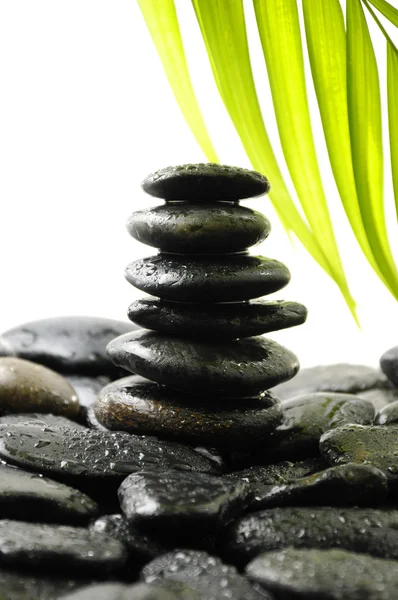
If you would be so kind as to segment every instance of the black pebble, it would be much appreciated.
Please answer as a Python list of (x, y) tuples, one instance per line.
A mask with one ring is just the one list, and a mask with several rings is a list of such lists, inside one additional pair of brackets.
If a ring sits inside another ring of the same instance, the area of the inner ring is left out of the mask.
[(142, 291), (165, 300), (183, 302), (206, 303), (243, 301), (273, 293), (285, 287), (290, 282), (290, 272), (284, 264), (273, 259), (241, 253), (224, 255), (184, 255), (161, 253), (157, 255), (136, 260), (128, 265), (125, 271), (127, 281)]
[(101, 584), (87, 587), (67, 596), (63, 596), (61, 600), (201, 600), (200, 596), (186, 585), (165, 581), (154, 584), (139, 583), (127, 586), (122, 584), (112, 583)]
[(380, 365), (382, 370), (392, 383), (396, 386), (398, 386), (398, 346), (397, 346), (390, 349), (384, 353), (380, 359)]
[(187, 164), (163, 168), (147, 176), (141, 185), (145, 192), (156, 197), (173, 201), (204, 201), (204, 202), (225, 200), (234, 201), (264, 194), (270, 190), (270, 185), (266, 177), (257, 172), (237, 167), (222, 165), (215, 163), (201, 163), (197, 164)]

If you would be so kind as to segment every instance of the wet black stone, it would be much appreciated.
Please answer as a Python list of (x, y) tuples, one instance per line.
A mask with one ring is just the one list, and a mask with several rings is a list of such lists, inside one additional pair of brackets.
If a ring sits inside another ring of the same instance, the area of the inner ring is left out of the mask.
[(398, 386), (398, 346), (397, 346), (390, 349), (384, 353), (380, 359), (380, 365), (382, 370), (391, 382), (396, 386)]
[(63, 373), (69, 373), (118, 376), (120, 372), (108, 359), (105, 350), (107, 343), (115, 337), (136, 329), (131, 323), (97, 317), (58, 317), (29, 322), (16, 327), (2, 334), (0, 340), (8, 349), (8, 354), (39, 363)]
[(374, 425), (387, 425), (394, 424), (398, 423), (398, 401), (396, 401), (383, 407), (378, 413), (375, 418)]
[(215, 464), (188, 447), (171, 442), (161, 441), (153, 437), (135, 436), (120, 432), (106, 432), (90, 430), (50, 427), (42, 427), (31, 424), (0, 427), (0, 458), (9, 463), (31, 470), (36, 471), (67, 482), (72, 480), (80, 485), (91, 480), (105, 481), (110, 480), (120, 481), (133, 472), (145, 469), (158, 468), (172, 468), (191, 471), (195, 470), (207, 472), (215, 472)]
[(24, 566), (43, 569), (49, 572), (53, 570), (66, 572), (72, 574), (78, 572), (102, 574), (116, 570), (123, 566), (127, 557), (127, 552), (122, 544), (109, 536), (94, 533), (84, 528), (32, 523), (20, 521), (0, 520), (0, 559), (2, 563), (13, 567)]
[(285, 506), (367, 506), (375, 506), (380, 505), (387, 499), (388, 487), (386, 475), (380, 470), (370, 465), (351, 464), (341, 465), (327, 469), (320, 473), (313, 474), (290, 483), (281, 483), (270, 485), (257, 486), (255, 497), (250, 505), (250, 511), (260, 510), (266, 508)]
[(328, 549), (335, 547), (385, 558), (398, 559), (398, 511), (363, 508), (337, 508), (329, 507), (289, 507), (268, 509), (250, 514), (233, 522), (225, 530), (220, 544), (223, 554), (228, 560), (241, 566), (262, 552), (268, 552), (286, 547)]
[(333, 465), (351, 462), (370, 464), (382, 470), (388, 478), (391, 489), (398, 493), (398, 426), (373, 426), (347, 425), (325, 433), (320, 440), (320, 448), (323, 458)]
[(155, 531), (159, 529), (166, 529), (170, 532), (174, 532), (181, 527), (185, 535), (194, 534), (195, 531), (214, 531), (244, 511), (249, 502), (251, 494), (249, 485), (243, 482), (237, 482), (202, 473), (186, 473), (170, 470), (158, 471), (144, 471), (129, 475), (121, 485), (118, 493), (121, 509), (129, 523), (133, 524), (142, 529)]
[(333, 392), (349, 393), (353, 394), (362, 392), (370, 389), (388, 387), (388, 383), (386, 378), (381, 371), (368, 366), (351, 364), (338, 363), (324, 366), (323, 365), (301, 369), (299, 374), (291, 382), (278, 385), (273, 391), (282, 401), (291, 399), (301, 395), (324, 391)]
[(115, 583), (109, 583), (90, 586), (80, 590), (67, 596), (63, 596), (63, 600), (200, 600), (200, 596), (196, 592), (184, 585), (165, 581), (154, 584), (139, 583), (132, 585), (126, 585)]
[(97, 420), (107, 428), (113, 430), (127, 431), (132, 433), (158, 436), (162, 439), (169, 439), (188, 443), (192, 445), (200, 444), (225, 448), (248, 447), (262, 446), (264, 437), (282, 421), (282, 411), (280, 401), (269, 392), (265, 392), (257, 399), (245, 400), (243, 406), (241, 400), (219, 400), (216, 394), (203, 398), (180, 393), (134, 374), (133, 376), (115, 381), (102, 389), (94, 409)]
[(177, 336), (188, 336), (197, 338), (208, 338), (213, 335), (215, 339), (230, 339), (254, 336), (299, 325), (305, 322), (307, 314), (306, 308), (297, 302), (256, 300), (238, 303), (223, 303), (211, 305), (200, 305), (173, 303), (157, 299), (144, 298), (135, 301), (130, 305), (128, 315), (131, 320), (141, 327)]
[(128, 265), (125, 271), (126, 279), (134, 286), (142, 291), (165, 300), (182, 302), (206, 303), (243, 301), (273, 293), (285, 287), (290, 282), (290, 273), (286, 266), (279, 261), (261, 256), (253, 256), (244, 252), (235, 254), (219, 255), (183, 255), (162, 253), (146, 258), (136, 260)]
[(90, 529), (95, 532), (99, 533), (103, 533), (110, 536), (124, 544), (128, 551), (130, 561), (134, 568), (143, 566), (146, 563), (158, 556), (167, 552), (170, 548), (170, 539), (168, 545), (158, 539), (155, 535), (151, 535), (139, 530), (131, 524), (120, 514), (102, 516), (91, 524)]
[(258, 196), (267, 193), (270, 189), (270, 185), (266, 177), (257, 172), (232, 166), (220, 165), (216, 163), (201, 163), (197, 164), (187, 164), (163, 168), (147, 176), (141, 185), (145, 192), (156, 197), (173, 201), (223, 201), (227, 200), (232, 201)]
[(68, 428), (86, 431), (86, 427), (74, 421), (58, 415), (35, 413), (21, 413), (17, 414), (11, 414), (0, 417), (0, 429), (3, 427), (7, 428), (7, 427), (15, 425), (30, 425), (37, 426), (41, 428), (54, 427), (63, 429), (64, 428)]
[(98, 514), (98, 505), (84, 494), (70, 487), (35, 474), (5, 465), (0, 465), (0, 518), (31, 520), (33, 521), (77, 524), (88, 521)]
[(271, 598), (265, 591), (251, 585), (247, 579), (238, 573), (234, 567), (222, 563), (220, 559), (203, 552), (188, 550), (176, 550), (155, 559), (144, 567), (142, 571), (142, 578), (149, 583), (156, 583), (166, 580), (183, 583), (199, 593), (201, 600), (271, 600)]
[(166, 252), (212, 254), (239, 252), (259, 243), (269, 235), (271, 226), (267, 218), (261, 213), (239, 205), (230, 203), (206, 204), (195, 205), (179, 202), (135, 212), (130, 216), (127, 222), (127, 228), (132, 237), (143, 243)]
[(393, 600), (396, 596), (398, 584), (398, 573), (396, 561), (385, 560), (342, 550), (299, 550), (290, 548), (279, 552), (267, 553), (257, 557), (247, 566), (246, 573), (249, 578), (274, 593), (281, 599), (309, 600), (310, 598), (315, 600)]
[(70, 592), (90, 583), (90, 579), (70, 579), (57, 576), (39, 574), (28, 572), (20, 572), (10, 569), (0, 568), (0, 588), (1, 600), (52, 600), (63, 597)]
[(87, 408), (93, 404), (97, 398), (98, 394), (102, 388), (109, 384), (111, 380), (109, 377), (104, 376), (94, 377), (90, 377), (78, 375), (70, 375), (65, 378), (70, 382), (77, 394), (79, 401), (81, 407)]
[(66, 379), (54, 371), (45, 367), (26, 360), (12, 357), (2, 357), (0, 361), (0, 414), (24, 412), (38, 412), (58, 414), (74, 418), (79, 414), (80, 406), (75, 390)]
[(348, 423), (355, 423), (368, 425), (373, 423), (375, 411), (372, 403), (349, 394), (321, 392), (298, 397), (282, 403), (284, 419), (267, 442), (270, 447), (264, 451), (272, 460), (291, 459), (319, 454), (319, 440), (324, 432)]
[(167, 385), (174, 389), (197, 395), (210, 393), (221, 398), (248, 398), (253, 397), (273, 386), (278, 382), (291, 378), (298, 371), (299, 365), (297, 357), (290, 351), (271, 340), (259, 336), (223, 342), (192, 341), (146, 330), (120, 336), (107, 345), (108, 355), (115, 364), (161, 384)]

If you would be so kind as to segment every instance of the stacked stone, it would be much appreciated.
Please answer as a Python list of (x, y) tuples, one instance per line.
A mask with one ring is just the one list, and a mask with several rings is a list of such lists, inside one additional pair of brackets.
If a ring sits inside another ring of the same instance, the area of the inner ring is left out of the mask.
[(126, 278), (131, 284), (152, 296), (135, 301), (129, 308), (129, 318), (144, 329), (119, 336), (107, 346), (108, 355), (115, 364), (135, 374), (110, 384), (101, 391), (94, 410), (97, 419), (104, 427), (227, 450), (260, 447), (282, 421), (281, 403), (269, 389), (293, 377), (299, 369), (298, 359), (293, 353), (261, 334), (304, 323), (306, 316), (306, 308), (298, 303), (257, 299), (284, 287), (290, 280), (289, 270), (278, 260), (248, 254), (248, 248), (266, 239), (270, 232), (270, 222), (261, 213), (240, 205), (238, 201), (268, 193), (270, 185), (265, 177), (253, 171), (214, 164), (199, 164), (165, 168), (149, 176), (141, 185), (148, 194), (165, 200), (165, 204), (133, 213), (127, 223), (129, 233), (136, 239), (160, 250), (157, 255), (133, 261), (126, 269)]

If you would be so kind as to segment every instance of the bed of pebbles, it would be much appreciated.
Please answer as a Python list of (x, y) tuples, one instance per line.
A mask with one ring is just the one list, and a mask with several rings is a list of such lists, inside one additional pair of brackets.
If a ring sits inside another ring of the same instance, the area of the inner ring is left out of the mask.
[(239, 200), (268, 192), (268, 180), (253, 172), (214, 165), (195, 165), (163, 170), (147, 178), (142, 186), (150, 195), (166, 199), (165, 205), (133, 213), (128, 222), (128, 231), (143, 242), (160, 249), (159, 254), (130, 264), (125, 273), (129, 282), (152, 295), (136, 301), (129, 308), (131, 323), (91, 317), (64, 317), (23, 324), (0, 335), (0, 600), (223, 600), (289, 599), (350, 600), (396, 600), (398, 585), (398, 346), (382, 355), (379, 369), (348, 363), (301, 369), (294, 354), (262, 334), (305, 322), (306, 308), (295, 302), (258, 299), (287, 285), (290, 274), (277, 260), (247, 254), (247, 248), (267, 238), (271, 228), (264, 215), (241, 206)]

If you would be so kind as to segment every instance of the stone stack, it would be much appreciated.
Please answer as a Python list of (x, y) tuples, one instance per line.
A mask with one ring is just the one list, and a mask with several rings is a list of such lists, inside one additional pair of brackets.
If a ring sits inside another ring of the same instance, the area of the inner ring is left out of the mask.
[(102, 390), (94, 410), (97, 419), (105, 427), (203, 446), (227, 450), (261, 447), (282, 420), (281, 404), (270, 388), (293, 377), (299, 369), (298, 359), (293, 353), (261, 334), (304, 323), (306, 316), (306, 308), (298, 303), (258, 299), (284, 287), (290, 280), (289, 270), (279, 261), (249, 254), (247, 249), (265, 239), (270, 232), (270, 222), (261, 213), (242, 206), (239, 201), (269, 192), (268, 180), (257, 172), (214, 164), (199, 164), (165, 168), (149, 176), (143, 183), (143, 189), (152, 196), (164, 198), (165, 204), (133, 213), (127, 222), (128, 231), (136, 239), (159, 250), (158, 254), (132, 262), (126, 269), (126, 278), (131, 284), (151, 296), (133, 302), (129, 309), (129, 318), (144, 329), (119, 336), (108, 344), (107, 351), (114, 364), (135, 374), (110, 384)]

